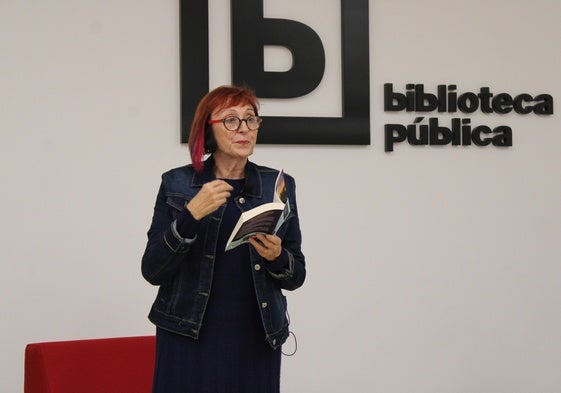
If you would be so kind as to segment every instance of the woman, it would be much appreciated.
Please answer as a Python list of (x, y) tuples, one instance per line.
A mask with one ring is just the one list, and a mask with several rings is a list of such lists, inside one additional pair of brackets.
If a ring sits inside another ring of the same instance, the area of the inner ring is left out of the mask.
[[(171, 170), (163, 174), (148, 235), (148, 242), (142, 261), (142, 273), (146, 280), (160, 288), (148, 317), (156, 326), (156, 358), (153, 393), (223, 392), (266, 393), (279, 391), (281, 347), (289, 335), (286, 300), (281, 290), (294, 290), (302, 285), (306, 275), (293, 178), (284, 174), (291, 214), (275, 235), (255, 235), (246, 243), (225, 252), (225, 245), (242, 211), (272, 201), (278, 171), (252, 163), (247, 159), (253, 152), (261, 120), (258, 116), (258, 99), (249, 89), (223, 85), (205, 95), (197, 107), (189, 137), (192, 164)], [(203, 161), (205, 154), (211, 155)]]

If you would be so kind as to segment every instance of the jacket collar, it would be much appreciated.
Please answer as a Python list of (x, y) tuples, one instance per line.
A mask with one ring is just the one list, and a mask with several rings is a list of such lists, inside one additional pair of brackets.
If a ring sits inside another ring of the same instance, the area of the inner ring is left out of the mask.
[[(245, 184), (242, 193), (248, 197), (262, 198), (262, 178), (257, 166), (248, 160), (245, 169), (246, 175)], [(203, 171), (199, 173), (195, 172), (192, 179), (192, 187), (200, 187), (204, 184), (217, 178), (216, 177), (214, 172), (215, 162), (213, 155), (210, 155), (204, 162)]]

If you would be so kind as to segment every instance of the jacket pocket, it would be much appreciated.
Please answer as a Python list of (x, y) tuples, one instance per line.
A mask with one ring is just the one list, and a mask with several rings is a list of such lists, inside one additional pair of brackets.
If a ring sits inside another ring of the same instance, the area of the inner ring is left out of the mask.
[(273, 302), (273, 306), (271, 310), (270, 319), (272, 330), (272, 332), (277, 332), (288, 326), (289, 322), (287, 316), (287, 302), (286, 298), (281, 291), (274, 291), (272, 298)]
[(166, 204), (168, 205), (172, 219), (175, 220), (177, 216), (184, 208), (186, 201), (185, 196), (181, 194), (172, 193), (168, 193), (166, 196)]

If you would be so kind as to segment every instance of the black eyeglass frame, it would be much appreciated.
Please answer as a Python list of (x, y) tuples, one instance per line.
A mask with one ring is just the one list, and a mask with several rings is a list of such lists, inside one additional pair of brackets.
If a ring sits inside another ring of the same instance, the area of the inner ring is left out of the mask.
[[(261, 124), (263, 119), (258, 116), (249, 116), (244, 119), (242, 119), (236, 116), (228, 116), (222, 119), (210, 119), (208, 122), (209, 125), (216, 124), (222, 122), (225, 128), (229, 131), (238, 132), (240, 129), (243, 122), (245, 122), (247, 127), (249, 131), (254, 131), (258, 130)], [(227, 120), (231, 120), (232, 119), (238, 119), (238, 124), (237, 128), (233, 129), (229, 128), (226, 124)], [(257, 119), (257, 126), (254, 128), (251, 127), (249, 121), (251, 119)]]

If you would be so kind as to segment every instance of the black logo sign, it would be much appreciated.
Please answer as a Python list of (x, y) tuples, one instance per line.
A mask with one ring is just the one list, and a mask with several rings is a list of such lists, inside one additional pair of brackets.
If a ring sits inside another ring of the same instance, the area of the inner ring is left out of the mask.
[[(247, 85), (254, 89), (259, 98), (288, 99), (305, 95), (314, 90), (321, 82), (325, 67), (325, 54), (321, 38), (308, 26), (295, 20), (264, 18), (262, 0), (231, 0), (232, 84)], [(368, 0), (341, 0), (342, 117), (303, 117), (263, 116), (266, 130), (258, 136), (258, 143), (277, 144), (370, 144), (369, 52)], [(181, 52), (181, 141), (186, 143), (195, 108), (199, 101), (209, 90), (209, 27), (208, 0), (180, 0)], [(291, 52), (293, 60), (291, 69), (283, 72), (264, 71), (264, 46), (283, 46)]]

